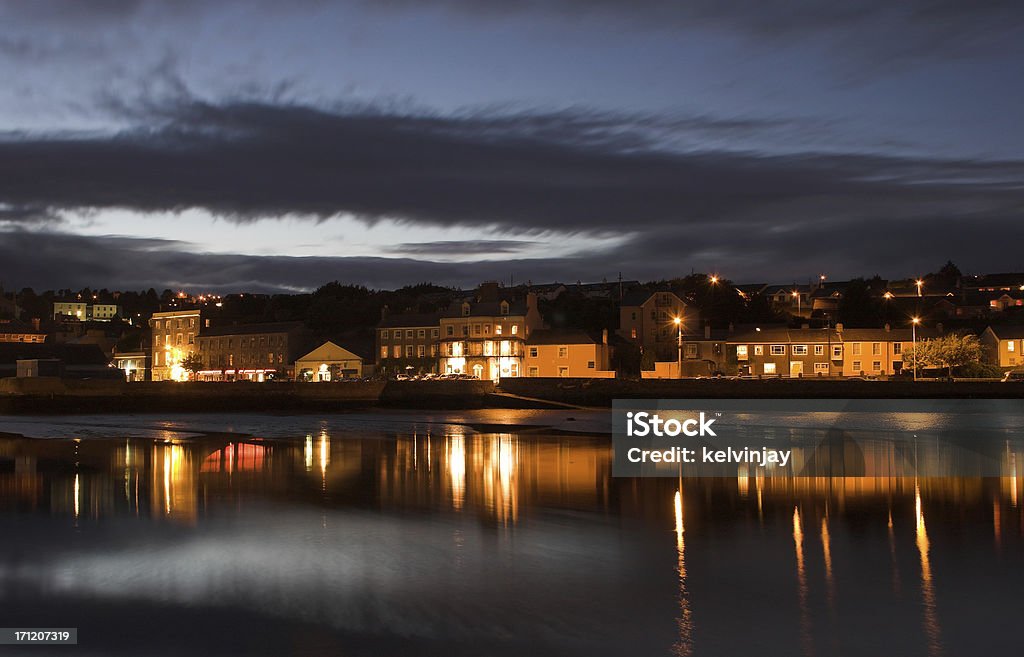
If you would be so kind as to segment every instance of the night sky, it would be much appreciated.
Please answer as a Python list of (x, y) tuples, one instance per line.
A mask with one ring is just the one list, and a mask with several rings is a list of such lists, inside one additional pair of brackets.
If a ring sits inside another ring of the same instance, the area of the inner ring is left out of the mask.
[(696, 271), (717, 272), (738, 282), (804, 282), (824, 271), (833, 280), (855, 275), (910, 276), (935, 270), (948, 259), (973, 272), (1024, 270), (1024, 3), (1016, 0), (681, 0), (367, 0), (363, 2), (44, 1), (0, 3), (0, 281), (7, 287), (183, 288), (197, 292), (303, 290), (333, 279), (387, 288), (425, 281), (466, 287), (491, 278), (521, 282), (667, 278)]

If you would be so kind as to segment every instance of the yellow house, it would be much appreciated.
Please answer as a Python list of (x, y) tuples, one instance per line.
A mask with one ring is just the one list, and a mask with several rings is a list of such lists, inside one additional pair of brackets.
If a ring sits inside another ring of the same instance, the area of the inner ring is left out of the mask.
[(295, 377), (297, 381), (324, 382), (346, 378), (358, 378), (363, 376), (363, 358), (331, 341), (327, 341), (312, 351), (296, 360), (295, 367)]
[(603, 332), (601, 340), (595, 339), (582, 330), (570, 329), (537, 329), (532, 332), (526, 341), (526, 352), (524, 363), (526, 376), (533, 377), (615, 378), (615, 372), (610, 370), (609, 363), (610, 359), (607, 341), (607, 331)]
[(150, 320), (152, 335), (151, 347), (152, 351), (152, 381), (172, 380), (185, 381), (190, 377), (189, 373), (180, 364), (192, 354), (197, 352), (196, 337), (200, 329), (201, 310), (189, 309), (154, 313)]
[[(881, 329), (842, 329), (840, 324), (836, 329), (842, 342), (843, 357), (842, 376), (892, 376), (900, 373), (903, 368), (903, 353), (912, 347), (915, 333), (912, 328), (892, 328), (888, 325)], [(916, 340), (921, 341), (936, 337), (938, 333), (933, 329), (919, 326), (916, 330)]]
[(988, 356), (989, 362), (1002, 368), (1018, 368), (1024, 366), (1024, 326), (990, 326), (981, 334), (981, 341), (984, 346)]

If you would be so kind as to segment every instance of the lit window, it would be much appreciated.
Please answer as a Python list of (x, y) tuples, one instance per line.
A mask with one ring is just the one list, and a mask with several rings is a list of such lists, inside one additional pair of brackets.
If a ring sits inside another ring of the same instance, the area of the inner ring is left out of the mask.
[(818, 356), (824, 355), (824, 345), (815, 345), (814, 348), (814, 353), (817, 357)]
[(769, 363), (764, 363), (764, 374), (776, 374), (776, 367), (775, 363)]
[(874, 342), (876, 343), (872, 343), (872, 355), (880, 355), (881, 353), (880, 347), (880, 343)]
[(559, 367), (558, 370), (558, 376), (561, 377), (568, 377), (568, 367)]
[(392, 352), (393, 354), (393, 358), (397, 358), (396, 359), (401, 357), (401, 346), (399, 345), (395, 345)]
[(633, 339), (637, 339), (637, 330), (636, 328), (632, 328), (631, 331), (631, 338)]
[(898, 342), (894, 342), (893, 345), (893, 353), (898, 355), (902, 353), (902, 343)]
[(764, 346), (762, 345), (755, 345), (754, 348), (754, 355), (757, 356), (763, 356), (764, 354)]
[(861, 370), (861, 361), (857, 360), (856, 360), (852, 362), (852, 369), (856, 372), (862, 371)]
[(882, 367), (881, 366), (881, 361), (873, 361), (872, 366), (873, 371), (877, 372), (881, 371)]
[(747, 345), (737, 345), (737, 358), (743, 360), (748, 359), (748, 349)]
[(853, 352), (852, 350), (853, 355), (861, 355), (862, 351), (862, 347), (861, 343), (853, 343)]
[(388, 347), (386, 346), (382, 346), (381, 349), (381, 357), (382, 359), (386, 359), (388, 355)]
[(808, 349), (807, 345), (793, 345), (792, 352), (794, 356), (804, 356), (808, 354)]
[(499, 324), (495, 325), (495, 334), (498, 335), (502, 335), (503, 330), (502, 332), (503, 327)]
[(785, 345), (771, 345), (770, 350), (770, 355), (783, 355), (786, 353), (786, 349)]
[(832, 348), (832, 355), (833, 359), (842, 359), (842, 345), (833, 345)]
[(566, 358), (568, 355), (568, 350), (567, 346), (563, 345), (558, 347), (558, 358)]
[(518, 325), (514, 323), (511, 327), (511, 334), (513, 335), (517, 335), (518, 331)]

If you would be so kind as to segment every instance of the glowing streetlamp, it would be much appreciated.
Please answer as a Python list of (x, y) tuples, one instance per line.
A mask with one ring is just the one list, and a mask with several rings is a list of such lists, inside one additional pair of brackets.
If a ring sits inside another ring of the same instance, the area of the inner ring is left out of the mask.
[(682, 317), (678, 316), (672, 318), (677, 327), (677, 378), (682, 378), (681, 369), (682, 371), (682, 351), (683, 347), (682, 330)]
[(891, 300), (894, 296), (894, 294), (890, 291), (886, 291), (883, 295), (883, 297), (887, 300)]
[(914, 359), (913, 366), (913, 380), (917, 382), (918, 353), (916, 349), (916, 327), (921, 321), (919, 317), (914, 317), (911, 319), (912, 325), (912, 330), (913, 352)]
[(915, 284), (917, 288), (917, 293), (918, 297), (922, 297), (922, 288), (924, 281), (921, 279), (916, 279)]
[(719, 281), (719, 277), (716, 275), (710, 275), (709, 280), (712, 285), (716, 285)]
[(798, 308), (798, 316), (802, 316), (801, 304), (802, 300), (801, 296), (799, 292), (794, 290), (791, 294), (797, 300)]

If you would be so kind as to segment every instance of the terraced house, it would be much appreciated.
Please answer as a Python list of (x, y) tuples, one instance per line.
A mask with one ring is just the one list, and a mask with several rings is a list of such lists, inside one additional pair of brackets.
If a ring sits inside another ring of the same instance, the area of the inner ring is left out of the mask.
[(416, 313), (390, 314), (385, 311), (376, 329), (376, 348), (378, 369), (386, 374), (416, 374), (437, 372), (441, 313)]
[(503, 377), (518, 377), (524, 375), (523, 363), (526, 341), (533, 330), (542, 327), (543, 321), (537, 306), (537, 294), (530, 292), (521, 300), (500, 297), (498, 288), (484, 286), (475, 300), (455, 304), (440, 318), (439, 370), (444, 373), (461, 373), (494, 380)]

